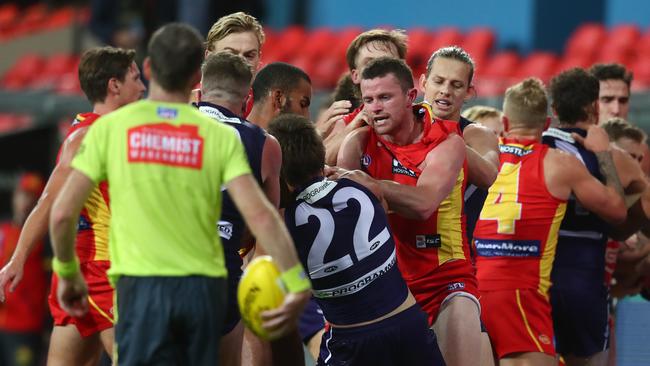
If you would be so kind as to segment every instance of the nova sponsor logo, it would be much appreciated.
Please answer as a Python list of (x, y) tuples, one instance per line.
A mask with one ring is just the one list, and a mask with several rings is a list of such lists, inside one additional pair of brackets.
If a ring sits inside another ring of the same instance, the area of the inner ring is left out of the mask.
[(204, 139), (198, 133), (198, 127), (191, 125), (184, 125), (176, 126), (166, 123), (160, 123), (134, 127), (128, 130), (127, 143), (127, 147), (128, 161), (132, 163), (142, 162), (197, 169), (201, 169), (202, 165)]
[(417, 176), (415, 172), (414, 171), (403, 166), (397, 159), (393, 158), (392, 167), (392, 173), (395, 174), (400, 174), (405, 175), (416, 178)]
[(475, 244), (478, 254), (478, 255), (488, 257), (502, 256), (511, 257), (540, 257), (540, 252), (541, 242), (534, 240), (490, 240), (475, 238)]

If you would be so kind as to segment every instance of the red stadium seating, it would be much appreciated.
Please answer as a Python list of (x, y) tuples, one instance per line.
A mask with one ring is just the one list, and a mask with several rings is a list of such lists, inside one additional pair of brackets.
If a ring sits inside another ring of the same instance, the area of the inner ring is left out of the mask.
[(539, 78), (546, 83), (554, 74), (559, 60), (555, 54), (547, 52), (534, 52), (528, 55), (528, 56), (518, 68), (516, 74), (517, 78), (523, 79), (529, 77), (535, 77)]
[(574, 57), (578, 55), (585, 55), (591, 57), (595, 57), (595, 54), (606, 37), (606, 29), (602, 24), (592, 23), (588, 23), (580, 26), (570, 37), (567, 42), (565, 50), (565, 55)]

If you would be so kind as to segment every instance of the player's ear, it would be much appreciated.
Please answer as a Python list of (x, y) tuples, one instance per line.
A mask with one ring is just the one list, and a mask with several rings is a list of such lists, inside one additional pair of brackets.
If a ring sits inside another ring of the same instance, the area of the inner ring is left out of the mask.
[(504, 130), (506, 132), (510, 131), (509, 130), (509, 122), (508, 118), (504, 115), (503, 114), (502, 119)]
[(146, 57), (143, 62), (143, 72), (145, 79), (150, 80), (151, 80), (151, 62), (150, 57)]
[(408, 100), (410, 104), (413, 104), (416, 98), (417, 98), (418, 91), (416, 88), (412, 88), (407, 91)]
[(476, 96), (476, 89), (474, 85), (472, 84), (471, 83), (468, 87), (468, 93), (465, 95), (464, 100), (465, 101), (469, 100), (470, 99), (475, 96)]
[(552, 117), (548, 117), (547, 116), (546, 121), (544, 125), (543, 131), (545, 131), (550, 127), (552, 119), (550, 118)]
[(271, 99), (274, 112), (275, 111), (281, 111), (286, 101), (286, 97), (285, 97), (283, 92), (279, 89), (275, 89), (271, 91)]
[(361, 80), (360, 79), (360, 75), (358, 69), (352, 69), (350, 72), (351, 80), (352, 80), (354, 84), (359, 85)]
[(419, 85), (420, 89), (424, 95), (426, 88), (426, 76), (425, 74), (421, 74), (419, 80)]

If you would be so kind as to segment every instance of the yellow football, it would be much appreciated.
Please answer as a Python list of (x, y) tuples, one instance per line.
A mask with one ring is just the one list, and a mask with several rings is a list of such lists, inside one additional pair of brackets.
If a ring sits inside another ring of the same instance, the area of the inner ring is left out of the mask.
[(237, 296), (240, 313), (245, 325), (250, 329), (258, 336), (269, 341), (269, 335), (262, 327), (262, 320), (260, 314), (265, 311), (279, 307), (284, 302), (285, 291), (280, 281), (280, 272), (270, 256), (261, 256), (251, 261), (244, 271), (239, 283)]

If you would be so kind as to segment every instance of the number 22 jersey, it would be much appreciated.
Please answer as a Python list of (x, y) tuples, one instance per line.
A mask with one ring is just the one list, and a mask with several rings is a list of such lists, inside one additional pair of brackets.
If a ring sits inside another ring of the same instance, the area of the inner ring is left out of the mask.
[(385, 213), (377, 198), (364, 187), (348, 179), (333, 181), (317, 177), (298, 190), (295, 198), (285, 210), (286, 225), (295, 243), (300, 260), (309, 273), (316, 299), (328, 321), (338, 325), (352, 324), (372, 320), (391, 312), (405, 301), (408, 291), (396, 264), (395, 246)]

